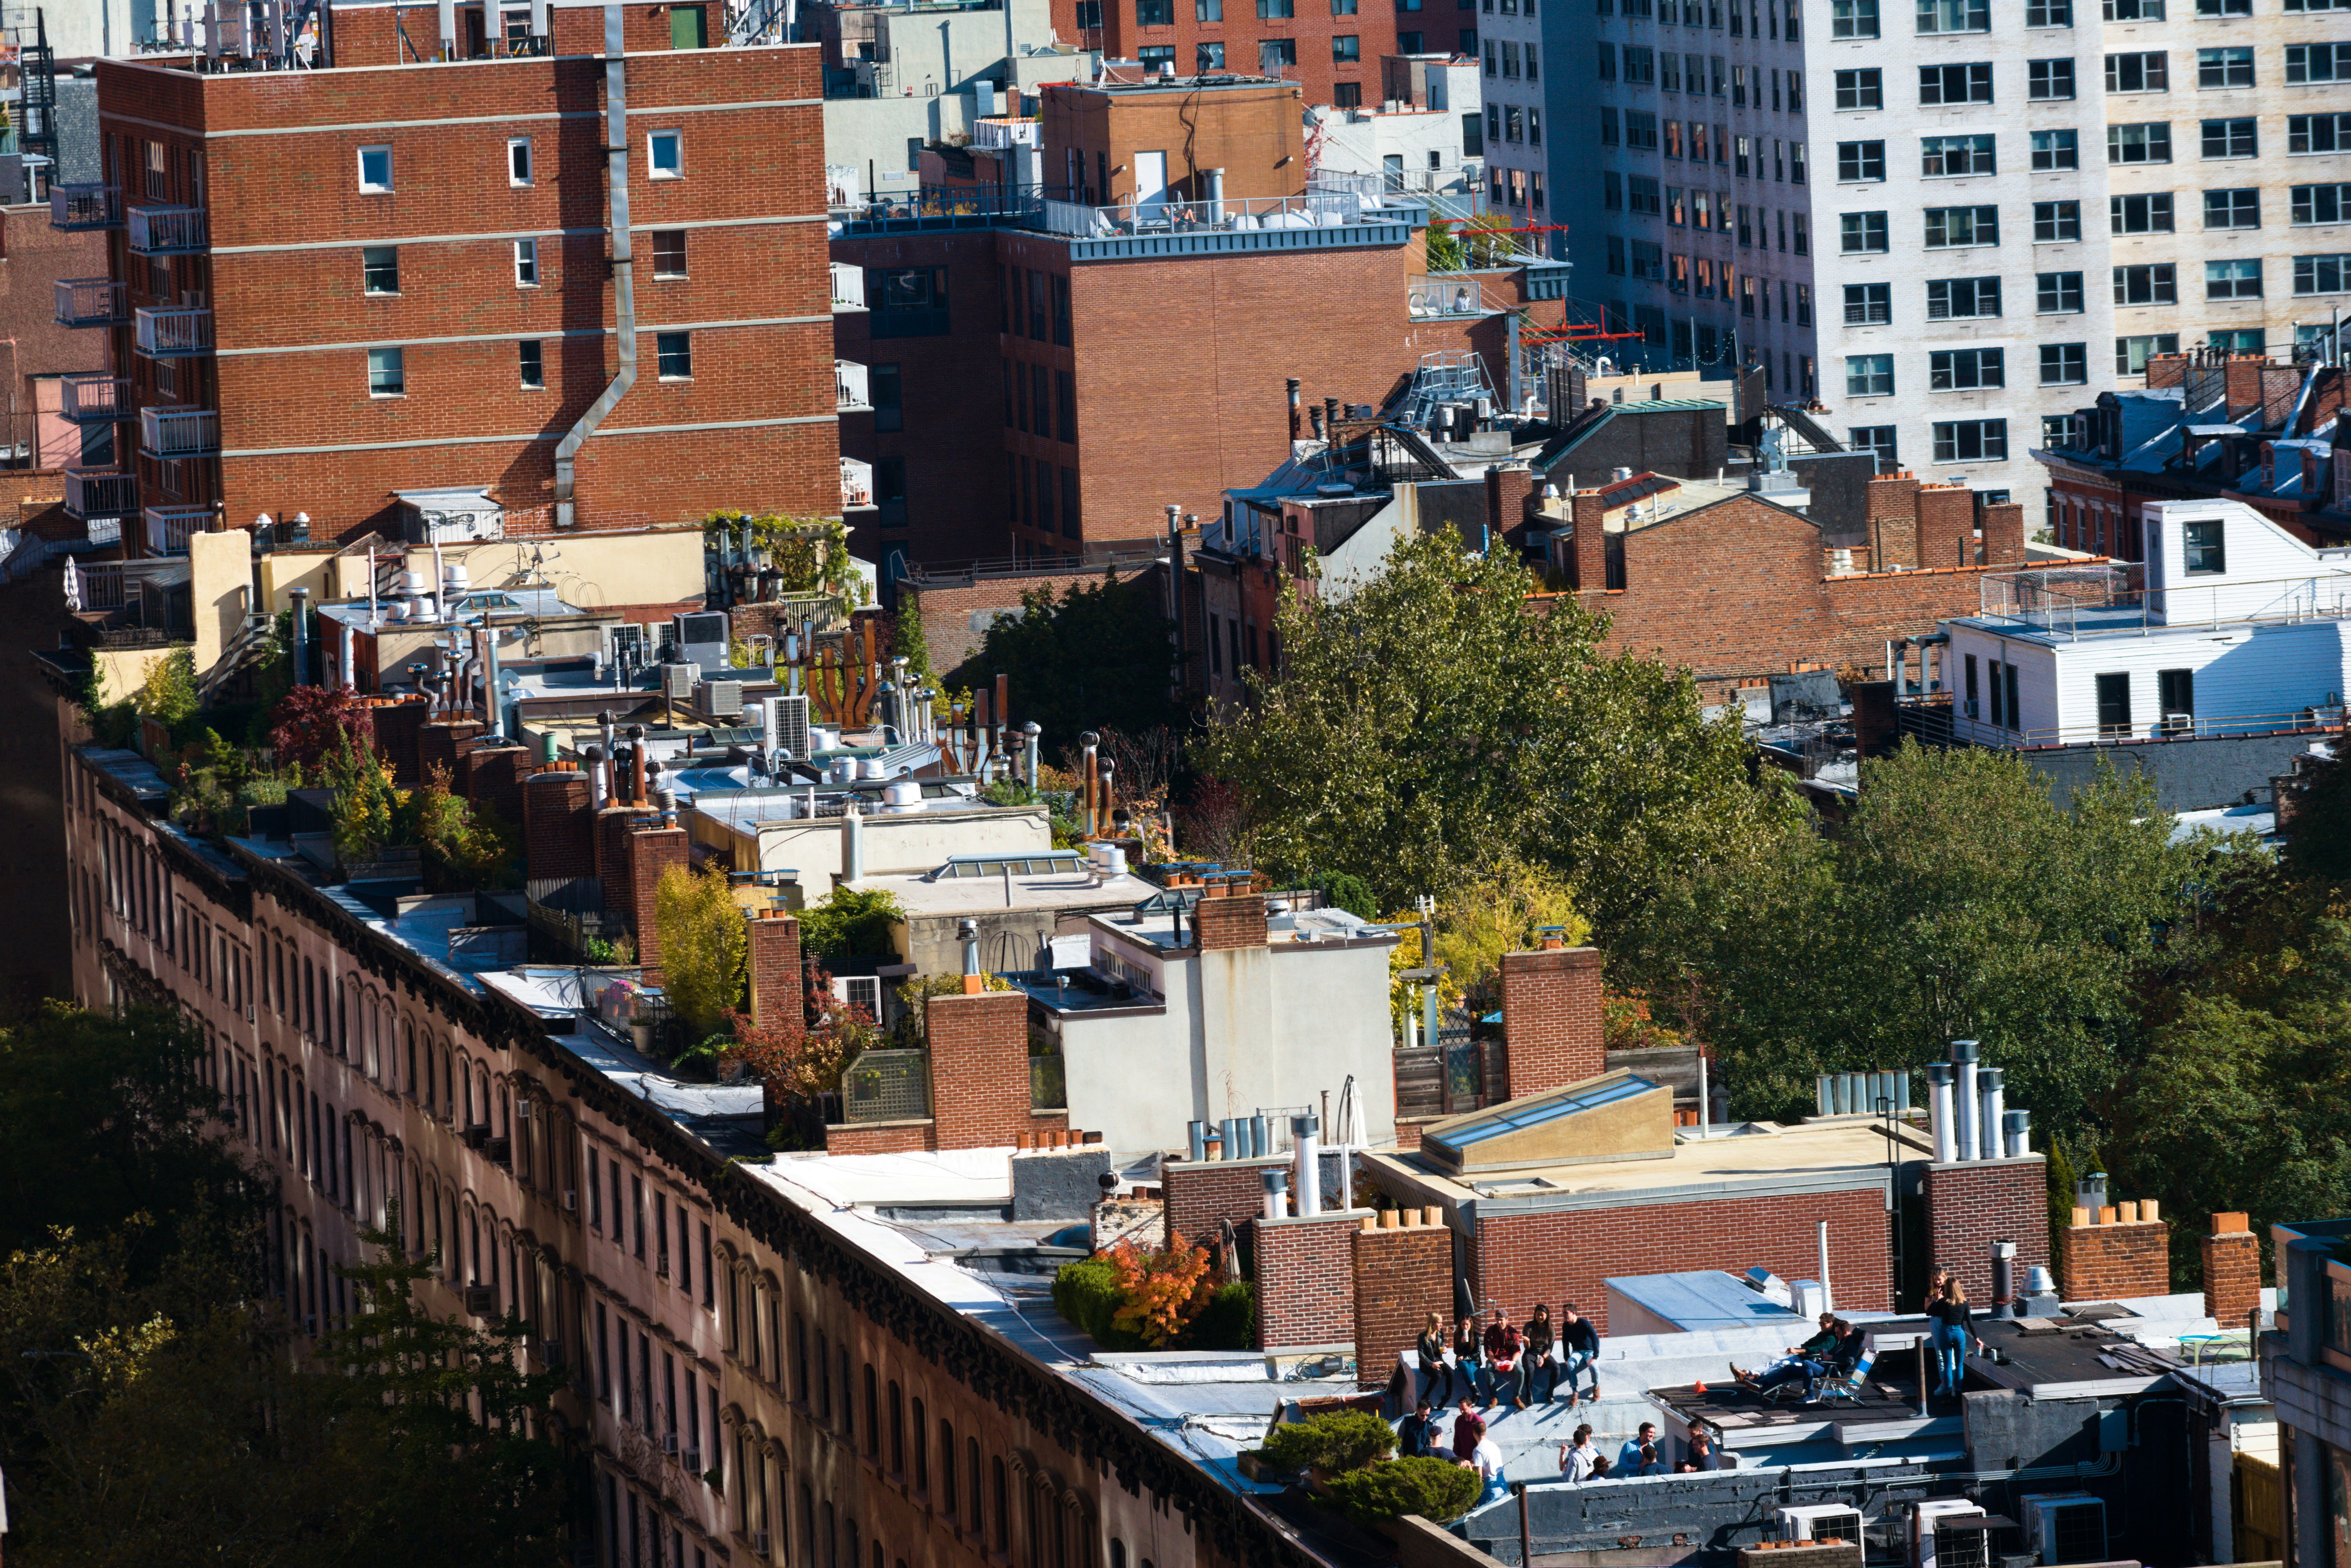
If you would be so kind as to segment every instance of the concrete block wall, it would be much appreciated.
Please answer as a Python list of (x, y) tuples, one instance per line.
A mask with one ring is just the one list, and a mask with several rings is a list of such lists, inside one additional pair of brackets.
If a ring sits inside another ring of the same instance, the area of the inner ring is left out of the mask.
[(1500, 967), (1504, 1034), (1508, 1048), (1508, 1093), (1511, 1099), (1551, 1091), (1605, 1071), (1602, 1007), (1603, 956), (1594, 948), (1548, 947), (1541, 950), (1503, 955)]
[(2170, 1291), (2168, 1228), (2160, 1218), (2154, 1200), (2110, 1205), (2094, 1211), (2076, 1206), (2066, 1233), (2060, 1279), (2060, 1295), (2066, 1302), (2166, 1294)]
[(2261, 1280), (2259, 1239), (2250, 1230), (2248, 1216), (2241, 1211), (2212, 1214), (2210, 1232), (2202, 1240), (2205, 1310), (2223, 1329), (2244, 1322), (2260, 1303)]
[(1353, 1307), (1359, 1381), (1365, 1386), (1384, 1385), (1398, 1354), (1412, 1352), (1427, 1313), (1433, 1312), (1449, 1324), (1453, 1300), (1453, 1238), (1437, 1209), (1381, 1210), (1376, 1220), (1364, 1222), (1353, 1236)]
[(1281, 1156), (1230, 1161), (1171, 1161), (1163, 1165), (1161, 1173), (1167, 1233), (1203, 1242), (1214, 1237), (1221, 1222), (1239, 1223), (1263, 1212), (1263, 1169), (1289, 1167), (1292, 1162)]
[(1999, 1239), (2016, 1242), (2015, 1276), (2020, 1286), (2026, 1268), (2051, 1262), (2045, 1161), (2039, 1155), (2020, 1158), (1929, 1165), (1924, 1177), (1930, 1265), (1950, 1270), (1963, 1282), (1972, 1304), (1987, 1309), (1991, 1301), (1991, 1244)]
[(1370, 1210), (1341, 1210), (1308, 1217), (1253, 1220), (1259, 1347), (1270, 1350), (1316, 1345), (1353, 1344), (1356, 1335), (1353, 1238)]

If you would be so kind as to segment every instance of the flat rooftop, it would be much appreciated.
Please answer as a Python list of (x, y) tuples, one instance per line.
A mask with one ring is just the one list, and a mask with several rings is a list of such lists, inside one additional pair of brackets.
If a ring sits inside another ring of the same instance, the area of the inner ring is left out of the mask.
[[(1092, 908), (1124, 908), (1152, 895), (1155, 887), (1128, 873), (1104, 877), (1076, 871), (1049, 873), (1013, 873), (990, 876), (937, 877), (929, 873), (896, 873), (863, 877), (860, 888), (886, 890), (894, 894), (910, 917), (942, 917), (1012, 910), (1040, 913)], [(1032, 863), (1007, 855), (1007, 863)]]

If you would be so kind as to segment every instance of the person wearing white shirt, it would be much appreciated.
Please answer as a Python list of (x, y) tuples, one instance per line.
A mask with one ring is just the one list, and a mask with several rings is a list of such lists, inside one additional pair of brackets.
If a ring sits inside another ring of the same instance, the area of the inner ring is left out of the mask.
[(1503, 1495), (1507, 1490), (1504, 1476), (1505, 1460), (1502, 1452), (1490, 1436), (1481, 1436), (1470, 1460), (1485, 1485), (1480, 1502), (1495, 1500)]
[(1586, 1423), (1575, 1428), (1571, 1444), (1562, 1446), (1559, 1458), (1560, 1470), (1570, 1483), (1580, 1483), (1593, 1478), (1601, 1456), (1592, 1442), (1592, 1427)]

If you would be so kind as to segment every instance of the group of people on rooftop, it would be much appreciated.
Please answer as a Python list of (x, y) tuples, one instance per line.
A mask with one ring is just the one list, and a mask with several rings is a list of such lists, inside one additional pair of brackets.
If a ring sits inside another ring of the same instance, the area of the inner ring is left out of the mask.
[[(1504, 1398), (1514, 1410), (1552, 1401), (1564, 1382), (1569, 1407), (1600, 1396), (1596, 1362), (1601, 1345), (1595, 1327), (1571, 1304), (1563, 1306), (1556, 1323), (1547, 1304), (1538, 1303), (1524, 1325), (1512, 1324), (1499, 1307), (1482, 1332), (1473, 1316), (1462, 1315), (1448, 1334), (1438, 1313), (1428, 1313), (1416, 1350), (1424, 1391), (1436, 1405), (1453, 1403), (1456, 1385), (1488, 1409)], [(1588, 1395), (1577, 1387), (1587, 1369), (1592, 1376)]]

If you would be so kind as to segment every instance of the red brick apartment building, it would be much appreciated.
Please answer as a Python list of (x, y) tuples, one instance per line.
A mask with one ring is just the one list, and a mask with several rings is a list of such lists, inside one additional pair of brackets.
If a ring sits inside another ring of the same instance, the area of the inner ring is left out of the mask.
[(1451, 53), (1475, 56), (1478, 52), (1476, 0), (1052, 0), (1055, 34), (1156, 73), (1165, 65), (1180, 75), (1259, 71), (1298, 83), (1308, 104), (1354, 107), (1380, 100), (1380, 57), (1388, 54)]
[(1165, 507), (1213, 517), (1228, 488), (1259, 484), (1308, 432), (1285, 387), (1295, 377), (1313, 400), (1382, 404), (1430, 353), (1470, 349), (1486, 357), (1490, 384), (1507, 386), (1511, 311), (1555, 324), (1564, 313), (1565, 268), (1541, 262), (1468, 281), (1479, 308), (1453, 313), (1427, 308), (1426, 208), (1409, 197), (1308, 188), (1296, 87), (1266, 79), (1174, 80), (1046, 88), (1037, 170), (1049, 196), (1076, 180), (1074, 200), (1006, 199), (979, 186), (929, 213), (851, 221), (832, 244), (835, 263), (861, 270), (868, 312), (839, 319), (837, 353), (872, 369), (874, 417), (846, 422), (843, 450), (873, 465), (878, 512), (861, 521), (860, 554), (923, 562), (1086, 554), (1153, 544), (1165, 534)]
[[(120, 463), (75, 480), (70, 506), (83, 518), (130, 521), (151, 551), (183, 543), (188, 532), (307, 513), (319, 540), (396, 531), (400, 491), (484, 490), (511, 534), (679, 524), (724, 507), (837, 517), (843, 511), (825, 246), (820, 70), (815, 45), (700, 47), (717, 30), (702, 5), (616, 5), (624, 51), (608, 61), (604, 7), (558, 5), (546, 39), (529, 38), (526, 10), (460, 5), (451, 59), (434, 59), (435, 11), (344, 0), (327, 5), (294, 62), (188, 55), (102, 61), (98, 68), (103, 185), (57, 188), (57, 225), (108, 232), (108, 274), (58, 287), (58, 318), (108, 338), (110, 370), (68, 388), (74, 417), (116, 423)], [(626, 157), (607, 158), (608, 122), (621, 124)], [(611, 86), (622, 87), (624, 120), (608, 115)], [(621, 364), (633, 326), (634, 380)]]

